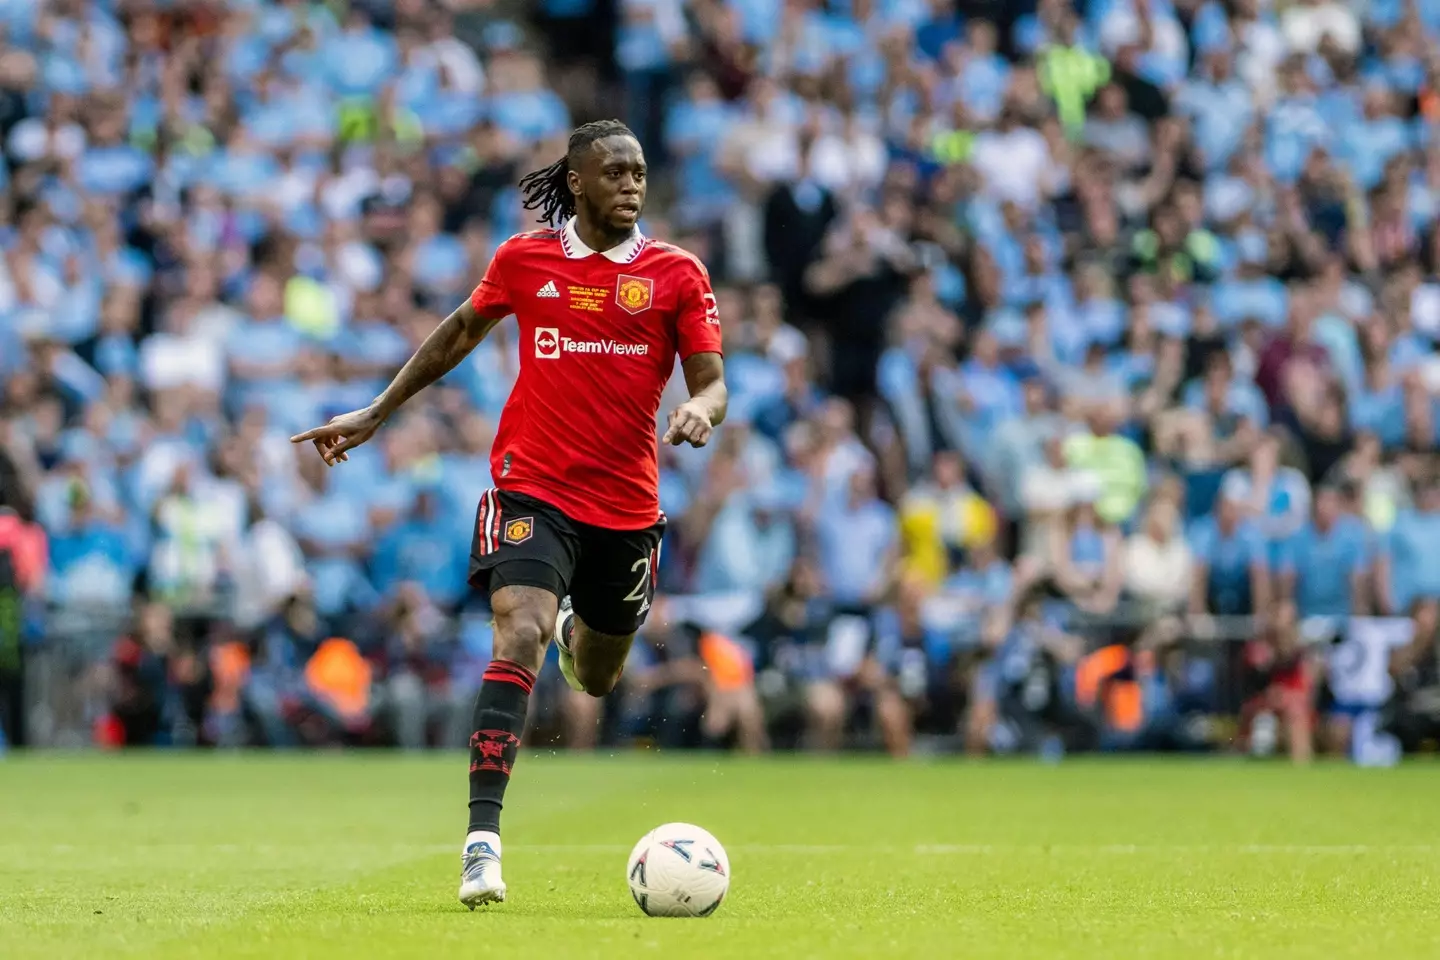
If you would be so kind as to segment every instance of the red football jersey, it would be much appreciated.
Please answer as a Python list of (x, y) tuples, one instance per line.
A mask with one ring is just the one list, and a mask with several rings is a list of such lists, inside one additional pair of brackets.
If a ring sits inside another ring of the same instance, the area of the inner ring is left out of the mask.
[(650, 240), (639, 233), (613, 249), (597, 253), (581, 242), (571, 219), (564, 228), (519, 234), (501, 244), (470, 302), (486, 319), (516, 314), (520, 329), (520, 372), (501, 416), (491, 455), (492, 472), (498, 488), (533, 496), (558, 508), (573, 520), (610, 529), (640, 529), (656, 524), (659, 515), (656, 419), (661, 396), (674, 368), (674, 357), (721, 351), (721, 326), (707, 271), (697, 258), (678, 247)]

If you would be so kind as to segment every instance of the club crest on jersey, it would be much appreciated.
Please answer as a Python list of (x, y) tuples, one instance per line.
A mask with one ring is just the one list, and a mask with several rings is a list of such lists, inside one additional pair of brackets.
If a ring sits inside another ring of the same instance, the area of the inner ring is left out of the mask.
[(504, 529), (504, 541), (512, 545), (518, 545), (530, 539), (533, 534), (533, 517), (523, 517), (511, 520), (506, 523)]
[(635, 314), (650, 308), (653, 297), (654, 280), (626, 275), (621, 275), (617, 278), (616, 297), (617, 306), (629, 313)]
[(536, 327), (535, 332), (535, 354), (537, 358), (546, 359), (555, 359), (560, 356), (561, 344), (558, 328)]

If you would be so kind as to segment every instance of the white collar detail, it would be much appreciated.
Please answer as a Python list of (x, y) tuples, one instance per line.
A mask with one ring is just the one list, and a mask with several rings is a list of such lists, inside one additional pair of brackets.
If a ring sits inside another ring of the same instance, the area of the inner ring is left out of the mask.
[[(623, 264), (632, 262), (648, 240), (636, 227), (625, 241), (605, 251), (599, 251), (600, 255), (616, 263)], [(576, 228), (576, 218), (572, 217), (566, 223), (561, 232), (562, 246), (567, 257), (571, 259), (580, 259), (597, 253), (580, 239)]]

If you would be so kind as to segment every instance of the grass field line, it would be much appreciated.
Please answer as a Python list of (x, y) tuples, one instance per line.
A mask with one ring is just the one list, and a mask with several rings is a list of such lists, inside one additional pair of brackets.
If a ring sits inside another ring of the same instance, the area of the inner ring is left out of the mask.
[[(914, 844), (759, 844), (738, 844), (726, 847), (731, 853), (764, 855), (909, 854), (924, 856), (1069, 855), (1125, 856), (1130, 855), (1210, 855), (1214, 854), (1308, 856), (1350, 855), (1425, 854), (1440, 852), (1440, 845), (1430, 844)], [(279, 856), (336, 849), (336, 844), (248, 844), (142, 843), (123, 845), (130, 851), (174, 854)], [(379, 844), (346, 842), (338, 846), (346, 850), (402, 857), (460, 854), (460, 844)], [(625, 844), (515, 844), (528, 853), (577, 854), (625, 854), (633, 848)], [(53, 844), (44, 852), (61, 855), (94, 850), (84, 845)], [(35, 853), (37, 845), (0, 843), (0, 851)]]

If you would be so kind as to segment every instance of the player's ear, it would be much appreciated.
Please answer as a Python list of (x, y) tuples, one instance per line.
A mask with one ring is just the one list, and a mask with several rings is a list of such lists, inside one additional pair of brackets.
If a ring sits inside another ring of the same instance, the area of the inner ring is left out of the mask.
[(567, 174), (567, 185), (572, 195), (578, 198), (582, 195), (583, 191), (582, 179), (579, 173), (573, 169), (568, 169)]

